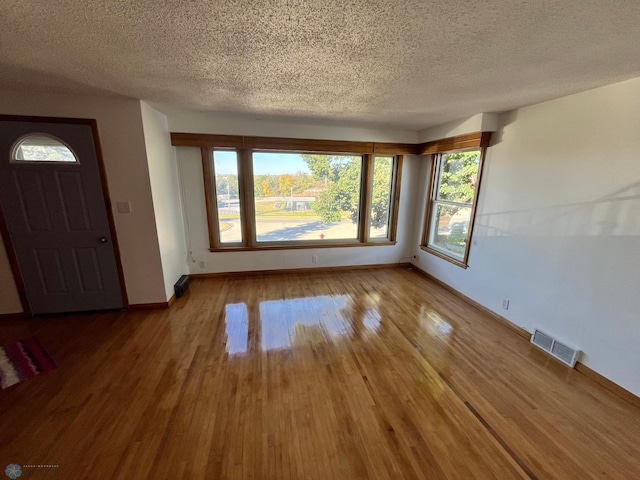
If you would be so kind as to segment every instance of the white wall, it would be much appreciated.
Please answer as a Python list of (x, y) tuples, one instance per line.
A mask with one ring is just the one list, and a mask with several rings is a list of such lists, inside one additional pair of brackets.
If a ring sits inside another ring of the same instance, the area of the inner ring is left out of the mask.
[[(463, 293), (529, 331), (538, 326), (576, 345), (584, 351), (583, 363), (635, 394), (640, 396), (640, 322), (638, 297), (640, 284), (640, 171), (640, 78), (503, 114), (487, 154), (468, 269), (463, 269), (420, 250), (418, 233), (414, 232), (413, 249), (419, 254), (418, 266)], [(423, 205), (426, 198), (428, 167), (423, 165), (418, 203)], [(503, 297), (512, 300), (509, 310), (500, 309)], [(424, 213), (421, 208), (414, 221), (421, 224)]]
[(418, 138), (420, 143), (427, 142), (477, 132), (492, 132), (497, 129), (499, 116), (495, 113), (480, 113), (470, 117), (452, 121), (423, 130), (418, 133)]
[(365, 141), (408, 143), (418, 143), (418, 133), (413, 131), (345, 126), (330, 124), (320, 124), (302, 123), (298, 121), (276, 121), (246, 116), (216, 115), (167, 108), (157, 107), (168, 116), (170, 131), (177, 132), (217, 134), (273, 137), (352, 141)]
[(141, 101), (141, 109), (150, 180), (162, 266), (166, 296), (166, 300), (170, 299), (174, 292), (173, 286), (180, 276), (188, 272), (187, 259), (181, 196), (175, 150), (171, 145), (170, 134), (166, 116), (145, 103)]
[[(178, 162), (184, 186), (183, 194), (185, 203), (191, 252), (190, 273), (208, 273), (338, 266), (380, 264), (406, 262), (410, 260), (410, 241), (414, 214), (413, 201), (415, 197), (416, 177), (415, 172), (419, 170), (419, 158), (414, 156), (406, 156), (404, 160), (398, 228), (398, 242), (392, 246), (301, 249), (266, 251), (232, 252), (209, 252), (209, 245), (200, 148), (178, 147)], [(318, 262), (312, 265), (311, 256), (317, 254)], [(205, 268), (200, 267), (200, 261), (205, 261)]]
[[(133, 304), (162, 302), (166, 301), (149, 178), (142, 123), (140, 101), (112, 96), (108, 98), (26, 92), (0, 91), (0, 114), (87, 118), (97, 119), (109, 189), (114, 212), (117, 233), (129, 302)], [(5, 259), (6, 251), (0, 240), (0, 284), (1, 290), (0, 313), (19, 313), (22, 309), (14, 294), (15, 284), (11, 271)], [(131, 201), (132, 209), (131, 214), (118, 214), (115, 207), (117, 201)]]
[[(178, 164), (182, 181), (191, 257), (189, 263), (191, 273), (204, 273), (360, 265), (408, 262), (410, 258), (410, 241), (413, 228), (415, 188), (420, 158), (406, 155), (404, 159), (397, 241), (395, 246), (329, 248), (242, 252), (209, 252), (209, 247), (200, 148), (177, 147)], [(416, 143), (416, 133), (320, 125), (268, 122), (252, 119), (223, 118), (204, 114), (164, 110), (168, 115), (170, 131), (197, 133), (207, 133), (337, 140)], [(311, 263), (312, 254), (319, 256), (316, 264)], [(200, 267), (200, 261), (205, 261), (205, 268)]]

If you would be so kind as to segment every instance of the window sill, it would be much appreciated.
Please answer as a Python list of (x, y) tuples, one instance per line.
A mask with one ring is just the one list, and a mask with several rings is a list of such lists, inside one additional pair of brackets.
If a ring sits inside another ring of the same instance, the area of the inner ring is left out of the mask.
[(351, 243), (312, 244), (307, 244), (303, 245), (297, 244), (286, 245), (280, 244), (265, 246), (262, 245), (249, 247), (241, 246), (209, 248), (209, 252), (235, 252), (258, 251), (286, 250), (295, 249), (306, 249), (329, 248), (361, 247), (384, 246), (389, 246), (396, 245), (397, 242), (393, 241), (379, 242)]
[(468, 265), (464, 262), (449, 256), (439, 251), (424, 245), (419, 246), (423, 251), (427, 252), (464, 269), (468, 269)]

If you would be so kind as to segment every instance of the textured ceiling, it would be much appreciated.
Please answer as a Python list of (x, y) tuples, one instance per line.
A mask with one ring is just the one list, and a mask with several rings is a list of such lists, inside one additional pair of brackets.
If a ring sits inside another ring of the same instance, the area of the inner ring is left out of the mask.
[(550, 99), (640, 75), (640, 5), (639, 1), (567, 0), (466, 0), (452, 1), (306, 0), (218, 1), (99, 0), (1, 0), (0, 5), (0, 88), (61, 92), (122, 95), (160, 104), (203, 111), (336, 121), (357, 124), (376, 124), (416, 130), (480, 112), (497, 112)]

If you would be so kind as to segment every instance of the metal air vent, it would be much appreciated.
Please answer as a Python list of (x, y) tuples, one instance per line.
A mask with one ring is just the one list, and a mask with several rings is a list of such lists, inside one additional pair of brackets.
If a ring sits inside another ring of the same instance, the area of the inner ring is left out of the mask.
[(562, 362), (573, 368), (581, 352), (579, 349), (572, 347), (548, 334), (541, 331), (536, 328), (531, 338), (531, 343), (553, 356)]

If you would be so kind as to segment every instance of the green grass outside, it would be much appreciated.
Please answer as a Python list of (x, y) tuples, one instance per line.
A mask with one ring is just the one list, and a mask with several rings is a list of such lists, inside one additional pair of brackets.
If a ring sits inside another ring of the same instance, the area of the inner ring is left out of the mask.
[[(284, 209), (285, 201), (279, 202), (261, 202), (255, 203), (255, 212), (256, 216), (276, 218), (274, 217), (295, 218), (321, 218), (313, 209), (289, 211)], [(237, 213), (225, 213), (224, 210), (218, 214), (220, 218), (229, 219), (239, 219), (240, 215)], [(350, 212), (342, 212), (342, 218), (346, 219), (350, 218)], [(230, 226), (225, 229), (232, 228), (228, 222), (221, 222), (221, 229), (223, 224), (227, 224)], [(281, 208), (276, 208), (276, 204), (280, 204)]]
[[(255, 210), (256, 216), (280, 217), (299, 218), (305, 218), (312, 217), (319, 218), (319, 216), (313, 209), (305, 210), (298, 210), (290, 211), (283, 208), (287, 202), (282, 201), (280, 202), (259, 202), (255, 204)], [(345, 218), (350, 218), (350, 212), (343, 212), (342, 217)], [(276, 208), (276, 204), (281, 204), (280, 208)]]
[[(299, 210), (291, 211), (284, 209), (286, 202), (282, 201), (276, 202), (259, 202), (255, 204), (255, 210), (256, 216), (281, 217), (292, 217), (296, 218), (313, 217), (319, 217), (312, 209), (306, 210)], [(279, 203), (280, 208), (275, 207)]]

